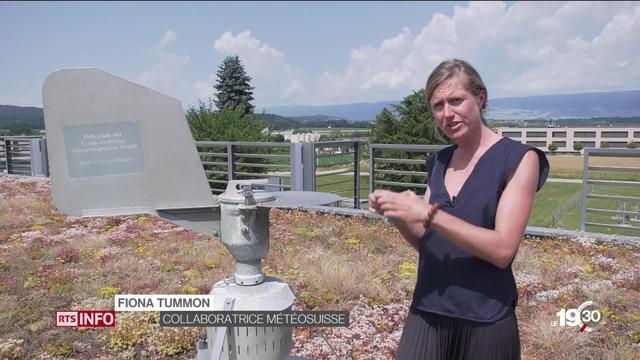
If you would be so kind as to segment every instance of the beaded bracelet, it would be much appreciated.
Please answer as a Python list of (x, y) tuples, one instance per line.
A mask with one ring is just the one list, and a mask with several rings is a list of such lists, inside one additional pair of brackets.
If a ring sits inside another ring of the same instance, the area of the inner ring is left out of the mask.
[(437, 203), (434, 203), (430, 208), (427, 214), (427, 216), (423, 222), (423, 225), (426, 231), (432, 222), (436, 212), (441, 208), (441, 204)]

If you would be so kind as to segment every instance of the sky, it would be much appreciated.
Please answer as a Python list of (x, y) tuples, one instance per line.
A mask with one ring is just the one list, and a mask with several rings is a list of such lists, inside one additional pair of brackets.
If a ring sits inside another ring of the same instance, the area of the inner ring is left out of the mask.
[(50, 73), (61, 68), (95, 67), (136, 82), (180, 100), (185, 108), (213, 96), (217, 70), (226, 56), (239, 55), (253, 85), (256, 108), (293, 105), (322, 105), (399, 100), (424, 86), (429, 73), (443, 60), (456, 57), (469, 61), (478, 71), (487, 85), (489, 97), (523, 96), (640, 89), (640, 2), (269, 2), (0, 2), (0, 104), (42, 107), (41, 85)]

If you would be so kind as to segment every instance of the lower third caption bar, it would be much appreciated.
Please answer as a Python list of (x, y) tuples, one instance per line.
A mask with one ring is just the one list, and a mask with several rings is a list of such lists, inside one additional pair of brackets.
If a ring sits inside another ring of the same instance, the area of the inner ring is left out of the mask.
[(200, 326), (205, 327), (250, 327), (345, 327), (349, 325), (349, 311), (173, 311), (171, 312), (160, 312), (160, 325), (174, 327), (196, 327)]

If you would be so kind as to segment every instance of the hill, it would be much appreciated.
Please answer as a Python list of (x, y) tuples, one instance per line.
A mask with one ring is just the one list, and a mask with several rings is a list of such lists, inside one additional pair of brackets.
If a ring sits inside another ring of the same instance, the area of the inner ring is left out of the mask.
[(271, 130), (280, 130), (295, 129), (305, 127), (309, 128), (320, 127), (328, 127), (330, 126), (335, 128), (354, 127), (361, 127), (363, 128), (368, 126), (368, 122), (357, 122), (335, 117), (323, 115), (288, 117), (272, 114), (263, 114), (257, 114), (256, 117), (263, 119), (269, 123)]
[(328, 117), (336, 117), (354, 121), (372, 121), (385, 107), (390, 108), (390, 104), (398, 104), (400, 101), (383, 101), (381, 102), (333, 105), (315, 106), (316, 105), (304, 106), (282, 106), (265, 108), (266, 112), (283, 116), (292, 117), (302, 117), (322, 114)]
[[(490, 99), (486, 117), (491, 120), (528, 120), (535, 119), (590, 118), (629, 117), (640, 116), (640, 90), (631, 90), (629, 91), (599, 92), (573, 94), (498, 98)], [(265, 111), (270, 113), (288, 117), (305, 116), (320, 114), (338, 117), (354, 121), (372, 121), (384, 107), (390, 108), (390, 104), (396, 104), (400, 101), (384, 101), (380, 102), (317, 106), (285, 106), (266, 108)]]
[(31, 129), (44, 129), (44, 124), (43, 109), (35, 107), (22, 107), (10, 105), (0, 105), (0, 129), (30, 128)]
[(566, 118), (624, 117), (640, 116), (640, 90), (633, 90), (631, 91), (600, 92), (573, 94), (498, 98), (490, 101), (491, 107), (501, 109), (516, 109), (521, 111), (542, 113), (542, 117), (555, 119)]
[[(640, 125), (637, 119), (640, 115), (640, 90), (631, 90), (627, 91), (599, 92), (574, 94), (495, 98), (489, 100), (489, 108), (486, 113), (486, 119), (501, 122), (520, 122), (533, 120), (540, 121), (551, 119), (575, 119), (568, 121), (582, 126), (582, 119), (600, 119), (589, 123), (600, 124)], [(257, 115), (268, 121), (274, 130), (280, 130), (303, 127), (324, 127), (328, 126), (339, 127), (352, 127), (367, 126), (363, 124), (372, 121), (385, 107), (390, 109), (392, 104), (398, 104), (400, 101), (383, 101), (379, 102), (315, 106), (282, 106), (259, 109), (265, 113)], [(8, 105), (0, 105), (0, 129), (29, 128), (44, 129), (42, 108), (33, 107), (23, 107)], [(601, 119), (617, 119), (608, 122)]]
[[(294, 129), (302, 127), (324, 127), (328, 126), (339, 127), (355, 127), (351, 121), (333, 116), (318, 115), (308, 116), (288, 117), (272, 114), (256, 114), (271, 125), (272, 130), (279, 130)], [(19, 128), (40, 129), (44, 129), (44, 124), (43, 109), (36, 107), (24, 107), (9, 105), (0, 105), (0, 129), (15, 129)]]

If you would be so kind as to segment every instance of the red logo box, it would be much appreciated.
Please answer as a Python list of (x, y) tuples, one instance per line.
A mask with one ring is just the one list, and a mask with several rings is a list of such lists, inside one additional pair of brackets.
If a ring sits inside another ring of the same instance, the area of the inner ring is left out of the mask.
[(114, 310), (56, 310), (56, 327), (116, 327), (116, 315)]

